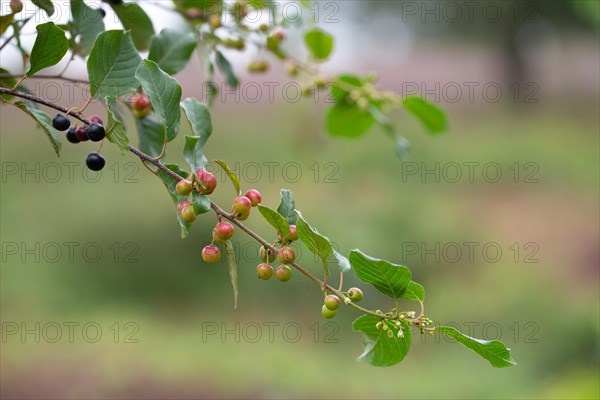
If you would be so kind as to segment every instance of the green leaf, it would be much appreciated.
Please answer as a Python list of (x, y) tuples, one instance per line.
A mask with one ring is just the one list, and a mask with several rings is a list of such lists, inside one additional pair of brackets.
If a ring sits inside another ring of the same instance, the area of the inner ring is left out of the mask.
[(286, 56), (284, 52), (280, 49), (280, 41), (276, 38), (273, 36), (269, 36), (267, 39), (267, 49), (270, 51), (280, 59), (282, 60), (286, 58)]
[(44, 10), (48, 16), (52, 16), (53, 15), (55, 10), (53, 4), (51, 0), (32, 0), (33, 3), (38, 7)]
[(237, 88), (239, 81), (235, 74), (231, 65), (227, 59), (223, 56), (221, 52), (215, 50), (216, 58), (216, 63), (219, 70), (225, 75), (228, 85), (233, 88)]
[(136, 127), (138, 132), (139, 142), (139, 149), (143, 152), (153, 157), (157, 157), (162, 151), (165, 138), (165, 132), (164, 125), (156, 119), (155, 114), (152, 113), (143, 118), (136, 118)]
[(105, 100), (108, 119), (106, 125), (106, 138), (112, 143), (116, 144), (123, 156), (127, 155), (129, 151), (128, 148), (129, 140), (122, 122), (123, 120), (113, 109), (115, 104), (108, 96)]
[(188, 63), (197, 43), (196, 39), (193, 33), (166, 28), (162, 30), (159, 34), (153, 38), (150, 44), (150, 51), (148, 59), (155, 61), (162, 70), (172, 75), (177, 73), (184, 69)]
[(34, 106), (21, 101), (17, 101), (15, 105), (32, 117), (35, 120), (45, 133), (54, 149), (54, 150), (58, 157), (60, 157), (61, 142), (60, 139), (59, 134), (53, 127), (51, 118), (43, 111)]
[(235, 252), (231, 241), (228, 240), (224, 242), (226, 250), (227, 259), (229, 270), (230, 278), (233, 290), (234, 300), (234, 309), (237, 308), (238, 294), (238, 289), (237, 268), (235, 258)]
[[(376, 325), (382, 320), (376, 316), (365, 314), (354, 321), (352, 326), (354, 331), (359, 332), (364, 332), (363, 343), (364, 350), (358, 359), (374, 366), (383, 367), (387, 367), (397, 364), (403, 360), (408, 353), (411, 343), (411, 333), (409, 327), (403, 324), (403, 336), (398, 338), (398, 329), (392, 324), (387, 324), (388, 330), (377, 329)], [(392, 331), (392, 337), (388, 336), (387, 330)]]
[(364, 254), (359, 250), (355, 249), (350, 252), (349, 260), (356, 274), (363, 282), (371, 284), (382, 293), (395, 299), (403, 297), (410, 282), (412, 276), (410, 270), (404, 266), (393, 264), (387, 261), (373, 258)]
[(209, 110), (206, 104), (200, 102), (194, 98), (188, 98), (183, 101), (180, 104), (190, 124), (195, 136), (199, 137), (199, 143), (202, 148), (212, 133), (212, 122)]
[[(71, 0), (71, 4), (72, 22), (76, 32), (80, 36), (79, 45), (79, 53), (83, 56), (88, 55), (98, 37), (105, 29), (102, 13), (98, 10), (87, 6), (83, 0)], [(100, 95), (101, 99), (106, 96)]]
[(293, 197), (293, 195), (291, 191), (287, 189), (282, 189), (280, 193), (281, 197), (281, 200), (277, 210), (278, 213), (285, 217), (290, 225), (295, 225), (297, 220), (297, 215), (295, 212), (295, 203)]
[(348, 259), (340, 253), (334, 249), (333, 250), (333, 256), (339, 267), (342, 271), (342, 272), (346, 272), (350, 270), (351, 269), (351, 265)]
[(224, 161), (220, 160), (215, 160), (215, 164), (216, 162), (226, 173), (228, 175), (234, 186), (234, 188), (237, 194), (240, 195), (241, 193), (240, 183), (239, 178), (229, 167)]
[(0, 16), (0, 35), (1, 35), (6, 31), (13, 21), (14, 19), (14, 14), (13, 13)]
[[(159, 178), (162, 180), (176, 206), (182, 201), (187, 199), (186, 197), (178, 195), (175, 188), (178, 182), (178, 180), (173, 177), (160, 169), (158, 169), (157, 173)], [(183, 221), (179, 213), (176, 208), (177, 214), (177, 219), (179, 224), (181, 228), (181, 238), (187, 238), (191, 224)], [(165, 166), (183, 178), (188, 176), (187, 172), (183, 170), (178, 166), (174, 164), (166, 164)]]
[(192, 172), (196, 171), (199, 169), (203, 168), (207, 161), (207, 160), (203, 153), (203, 148), (200, 142), (200, 137), (196, 136), (185, 136), (185, 144), (183, 154), (185, 159), (189, 165)]
[(62, 59), (67, 52), (69, 47), (69, 43), (64, 31), (51, 22), (47, 22), (36, 26), (37, 36), (31, 52), (30, 63), (30, 67), (26, 74), (29, 77), (41, 70), (56, 65)]
[(110, 5), (123, 25), (124, 30), (131, 31), (133, 41), (137, 49), (141, 51), (147, 50), (151, 39), (155, 33), (153, 26), (152, 21), (141, 7), (135, 3), (111, 4)]
[(424, 100), (417, 96), (408, 96), (403, 103), (403, 107), (410, 113), (419, 119), (423, 124), (430, 134), (439, 134), (445, 132), (448, 128), (448, 122), (445, 113), (437, 106)]
[(209, 198), (194, 191), (192, 194), (192, 204), (194, 211), (196, 215), (200, 215), (206, 213), (211, 210), (211, 202)]
[(174, 0), (175, 8), (182, 9), (197, 8), (201, 10), (210, 10), (215, 8), (207, 8), (212, 6), (212, 7), (216, 6), (220, 4), (222, 0)]
[(362, 136), (376, 122), (372, 115), (368, 112), (361, 110), (357, 105), (353, 104), (337, 103), (328, 112), (326, 118), (326, 128), (328, 133), (333, 136), (339, 136), (352, 138)]
[(336, 77), (334, 84), (329, 86), (330, 92), (334, 99), (340, 102), (344, 100), (350, 94), (350, 90), (362, 88), (363, 83), (359, 76), (347, 74), (341, 74)]
[(301, 241), (304, 243), (311, 252), (318, 256), (322, 263), (326, 275), (329, 275), (328, 266), (328, 261), (335, 261), (342, 271), (344, 272), (350, 269), (350, 265), (347, 259), (336, 251), (333, 248), (329, 239), (321, 234), (314, 228), (309, 225), (303, 217), (300, 211), (296, 210), (297, 218), (296, 224), (297, 232)]
[(423, 286), (413, 281), (411, 281), (408, 285), (406, 289), (406, 290), (402, 296), (402, 298), (410, 300), (420, 301), (424, 301), (425, 293)]
[(316, 60), (322, 61), (328, 58), (332, 51), (334, 46), (334, 39), (331, 35), (324, 31), (318, 28), (315, 28), (305, 34), (305, 42), (313, 58)]
[(277, 212), (266, 206), (258, 205), (258, 209), (264, 219), (280, 233), (283, 238), (288, 235), (290, 231), (289, 226), (287, 219)]
[(452, 327), (441, 326), (434, 329), (438, 332), (442, 332), (478, 354), (485, 359), (489, 361), (492, 366), (496, 368), (503, 368), (517, 365), (517, 364), (512, 357), (510, 349), (505, 347), (505, 346), (501, 341), (495, 340), (489, 341), (477, 339), (465, 335)]
[(137, 78), (150, 99), (159, 120), (164, 125), (167, 139), (167, 141), (172, 141), (178, 134), (180, 127), (180, 114), (179, 105), (181, 98), (182, 90), (179, 82), (160, 69), (156, 63), (150, 60), (143, 60), (135, 73), (136, 78)]
[(90, 84), (90, 93), (95, 98), (104, 98), (108, 97), (115, 99), (119, 97), (132, 92), (139, 86), (139, 82), (134, 75), (141, 62), (141, 59), (133, 44), (130, 33), (119, 30), (111, 30), (101, 33), (98, 37), (93, 47), (87, 62), (87, 67)]

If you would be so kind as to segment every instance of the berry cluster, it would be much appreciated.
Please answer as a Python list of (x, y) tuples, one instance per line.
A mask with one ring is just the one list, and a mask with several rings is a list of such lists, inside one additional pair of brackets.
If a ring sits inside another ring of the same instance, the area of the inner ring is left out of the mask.
[[(98, 142), (102, 141), (106, 136), (106, 134), (102, 119), (97, 116), (92, 116), (90, 119), (91, 123), (87, 126), (71, 126), (71, 121), (65, 114), (58, 114), (52, 119), (52, 124), (55, 129), (59, 131), (66, 131), (66, 138), (69, 143), (78, 143), (87, 141)], [(86, 160), (86, 166), (93, 171), (99, 171), (103, 169), (105, 165), (105, 160), (99, 152), (92, 152), (87, 155)]]
[[(296, 261), (296, 254), (289, 244), (300, 238), (295, 225), (289, 225), (290, 232), (283, 238), (280, 232), (276, 241), (269, 246), (260, 246), (259, 257), (262, 262), (256, 268), (256, 274), (260, 280), (269, 280), (273, 277), (282, 282), (288, 282), (292, 276), (292, 269), (290, 265)], [(203, 169), (199, 169), (187, 179), (180, 180), (176, 186), (176, 192), (181, 196), (189, 196), (194, 190), (204, 195), (211, 195), (217, 186), (215, 175)], [(201, 254), (202, 260), (210, 265), (221, 261), (221, 250), (216, 244), (226, 242), (234, 236), (234, 228), (232, 224), (221, 220), (221, 216), (213, 229), (211, 243), (203, 248)], [(252, 207), (256, 207), (262, 202), (262, 196), (256, 189), (250, 189), (242, 196), (235, 198), (230, 216), (239, 220), (245, 220), (249, 217)], [(325, 297), (321, 312), (323, 316), (328, 319), (333, 318), (342, 304), (340, 298), (334, 294), (330, 294)], [(196, 218), (191, 199), (187, 199), (180, 202), (178, 208), (181, 219), (185, 222), (193, 222)], [(345, 292), (340, 292), (346, 302), (358, 302), (362, 300), (363, 294), (359, 288), (354, 287)], [(275, 268), (271, 265), (276, 261), (280, 262)]]

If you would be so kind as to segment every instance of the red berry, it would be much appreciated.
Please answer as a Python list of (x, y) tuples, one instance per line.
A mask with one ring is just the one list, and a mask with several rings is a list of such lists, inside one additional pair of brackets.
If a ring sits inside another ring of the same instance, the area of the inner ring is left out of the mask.
[(188, 205), (184, 207), (183, 207), (180, 212), (181, 217), (184, 222), (189, 223), (193, 222), (196, 218), (196, 214), (195, 213), (192, 205)]
[(102, 126), (104, 125), (103, 122), (103, 121), (99, 116), (95, 115), (89, 118), (89, 120), (93, 123), (95, 123)]
[(290, 280), (292, 275), (292, 270), (289, 266), (285, 265), (280, 265), (275, 269), (275, 273), (276, 279), (282, 282), (286, 282)]
[(189, 195), (192, 191), (193, 189), (192, 182), (186, 179), (179, 181), (176, 186), (176, 192), (181, 196), (185, 196)]
[(334, 295), (327, 295), (324, 301), (324, 305), (330, 310), (336, 310), (340, 307), (341, 303), (341, 302), (338, 296)]
[(259, 278), (263, 280), (268, 280), (272, 277), (273, 273), (273, 269), (271, 265), (264, 263), (260, 263), (257, 267), (256, 271)]
[(204, 262), (211, 264), (219, 262), (221, 259), (221, 253), (220, 249), (216, 246), (212, 245), (208, 245), (203, 248), (201, 255)]
[(250, 199), (252, 207), (256, 207), (257, 205), (261, 203), (262, 199), (261, 194), (255, 189), (249, 189), (245, 194), (245, 198), (246, 196), (249, 200)]
[(279, 261), (283, 264), (288, 264), (293, 263), (296, 257), (294, 252), (292, 248), (287, 246), (285, 246), (280, 249), (279, 250), (277, 256)]
[(271, 34), (272, 38), (273, 37), (280, 42), (286, 39), (286, 34), (282, 27), (277, 27), (275, 28), (274, 28)]
[(298, 239), (299, 237), (296, 229), (296, 225), (290, 225), (290, 232), (286, 237), (286, 239), (290, 242)]
[(149, 112), (151, 108), (151, 103), (148, 97), (143, 93), (138, 92), (133, 96), (131, 100), (131, 104), (134, 115), (138, 118), (144, 118)]
[(222, 241), (230, 240), (234, 233), (234, 229), (233, 227), (230, 223), (226, 222), (219, 222), (215, 227), (213, 230), (213, 237), (217, 240)]
[(23, 5), (21, 1), (19, 0), (11, 0), (9, 6), (11, 10), (14, 14), (21, 12), (23, 8)]
[(203, 169), (196, 170), (196, 175), (198, 179), (201, 184), (198, 189), (199, 193), (204, 195), (208, 195), (213, 193), (217, 185), (217, 180), (213, 174)]
[(245, 214), (243, 213), (249, 212), (252, 206), (251, 200), (248, 197), (244, 196), (238, 196), (234, 201), (233, 206), (233, 210), (240, 214)]
[(80, 126), (76, 129), (75, 134), (76, 138), (81, 142), (86, 141), (90, 140), (89, 139), (87, 132), (87, 128), (84, 126)]
[(192, 205), (192, 201), (190, 200), (182, 200), (178, 205), (178, 212), (180, 212), (181, 214), (182, 209), (186, 207), (186, 206), (190, 206)]

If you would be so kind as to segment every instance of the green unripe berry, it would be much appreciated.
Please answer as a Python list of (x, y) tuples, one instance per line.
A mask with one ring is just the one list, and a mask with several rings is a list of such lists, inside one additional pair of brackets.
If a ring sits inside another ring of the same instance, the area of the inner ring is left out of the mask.
[(194, 221), (196, 219), (196, 215), (195, 213), (192, 205), (188, 205), (188, 206), (183, 207), (180, 212), (181, 219), (186, 223), (190, 223)]
[(262, 261), (265, 262), (271, 263), (276, 260), (277, 256), (277, 254), (269, 249), (266, 249), (264, 246), (260, 248), (259, 252), (259, 256)]
[(326, 307), (326, 305), (323, 305), (322, 308), (322, 314), (326, 319), (330, 319), (334, 317), (337, 313), (337, 310), (332, 310)]
[(234, 229), (232, 225), (230, 223), (226, 222), (219, 222), (215, 227), (213, 230), (213, 237), (215, 240), (222, 241), (230, 240), (234, 233)]
[(221, 16), (217, 14), (213, 14), (209, 16), (208, 21), (209, 25), (212, 30), (215, 30), (222, 26), (221, 17)]
[(260, 59), (259, 60), (255, 60), (251, 62), (248, 66), (248, 71), (251, 72), (266, 72), (269, 68), (269, 64), (266, 60)]
[(185, 179), (180, 181), (179, 181), (176, 186), (176, 192), (181, 196), (186, 196), (190, 194), (192, 192), (193, 188), (192, 182), (189, 180)]
[(267, 280), (271, 279), (272, 276), (274, 271), (271, 265), (264, 263), (262, 263), (257, 266), (256, 272), (259, 278), (263, 280)]
[(285, 265), (280, 265), (275, 269), (275, 273), (276, 279), (282, 282), (286, 282), (290, 280), (292, 275), (292, 270), (289, 266)]
[(237, 219), (241, 221), (244, 221), (248, 219), (250, 215), (250, 211), (246, 211), (248, 212), (245, 212), (236, 216), (236, 220)]
[(359, 288), (353, 287), (354, 288), (350, 288), (348, 292), (348, 296), (352, 301), (357, 302), (361, 301), (363, 298), (363, 293)]
[(219, 262), (221, 259), (221, 253), (220, 249), (216, 246), (212, 245), (208, 245), (203, 248), (201, 255), (204, 262), (211, 264)]
[(329, 310), (336, 310), (340, 308), (341, 302), (338, 296), (330, 294), (325, 297), (324, 304)]
[(291, 247), (285, 246), (280, 249), (279, 250), (277, 256), (278, 260), (283, 264), (289, 264), (293, 262), (294, 262), (295, 258), (296, 258), (295, 253)]

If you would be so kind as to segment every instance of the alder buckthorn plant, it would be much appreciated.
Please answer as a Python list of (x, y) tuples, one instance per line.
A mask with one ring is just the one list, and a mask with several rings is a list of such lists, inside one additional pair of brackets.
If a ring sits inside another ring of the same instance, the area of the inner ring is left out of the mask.
[[(279, 199), (264, 199), (256, 189), (241, 187), (240, 180), (223, 160), (213, 160), (232, 181), (231, 202), (224, 207), (209, 197), (216, 191), (229, 192), (231, 187), (218, 187), (215, 175), (207, 170), (209, 158), (207, 143), (213, 132), (211, 109), (217, 90), (217, 70), (233, 90), (239, 87), (238, 69), (267, 74), (275, 63), (282, 63), (289, 75), (303, 81), (303, 93), (308, 96), (320, 91), (328, 92), (333, 101), (325, 116), (325, 130), (332, 141), (337, 137), (358, 138), (378, 125), (395, 142), (400, 156), (406, 152), (406, 139), (400, 136), (386, 115), (398, 109), (417, 118), (428, 133), (435, 135), (447, 130), (447, 117), (441, 109), (417, 96), (402, 97), (398, 94), (378, 87), (376, 73), (362, 76), (350, 73), (327, 77), (320, 69), (320, 64), (330, 57), (335, 45), (335, 38), (310, 20), (297, 24), (293, 30), (300, 29), (307, 56), (302, 59), (280, 44), (289, 42), (290, 24), (277, 9), (279, 3), (232, 1), (208, 0), (162, 1), (154, 5), (185, 20), (179, 29), (166, 28), (157, 32), (151, 19), (144, 10), (144, 2), (110, 0), (93, 7), (81, 0), (69, 0), (69, 23), (59, 25), (23, 14), (21, 1), (13, 0), (0, 25), (2, 55), (10, 47), (19, 51), (24, 70), (0, 69), (0, 96), (2, 108), (15, 107), (30, 116), (46, 137), (57, 156), (62, 151), (79, 152), (90, 170), (101, 171), (107, 162), (102, 154), (103, 146), (115, 145), (124, 157), (136, 157), (149, 171), (148, 177), (164, 185), (171, 199), (182, 239), (188, 237), (191, 223), (208, 223), (204, 214), (212, 213), (217, 220), (210, 238), (193, 238), (203, 246), (198, 258), (198, 269), (205, 263), (219, 269), (224, 251), (233, 291), (233, 307), (238, 303), (237, 265), (232, 240), (245, 234), (260, 244), (259, 257), (263, 262), (256, 267), (257, 280), (269, 280), (274, 276), (280, 282), (303, 279), (324, 295), (321, 315), (329, 320), (339, 313), (359, 313), (351, 328), (363, 335), (363, 351), (359, 359), (375, 366), (393, 366), (405, 359), (414, 334), (447, 335), (485, 359), (495, 368), (516, 365), (509, 350), (498, 340), (486, 341), (470, 337), (451, 327), (434, 325), (430, 316), (442, 310), (425, 310), (425, 288), (413, 280), (409, 267), (369, 255), (356, 248), (345, 255), (333, 248), (331, 240), (315, 228), (297, 208), (291, 191), (282, 188)], [(75, 82), (85, 86), (89, 97), (85, 104), (59, 104), (35, 91), (27, 79), (47, 76), (38, 73), (64, 60), (67, 64), (51, 79)], [(191, 97), (183, 99), (180, 82), (174, 77), (187, 66), (196, 51), (204, 65), (203, 81), (214, 90), (205, 103)], [(297, 242), (316, 256), (320, 264), (319, 273), (311, 266), (299, 264), (289, 242)], [(231, 64), (223, 49), (235, 51), (254, 49), (259, 55), (249, 66)], [(375, 310), (358, 305), (373, 289), (390, 299)], [(242, 222), (250, 218), (259, 218), (272, 230), (272, 237), (265, 239)], [(70, 63), (76, 59), (85, 60), (87, 78), (77, 79), (68, 77)], [(33, 1), (38, 16), (52, 17), (57, 11), (53, 2), (46, 0)], [(259, 9), (279, 17), (258, 25), (247, 21), (248, 12)], [(36, 35), (31, 48), (22, 46), (21, 36), (24, 28), (35, 25)], [(109, 10), (121, 21), (123, 29), (106, 30), (104, 18)], [(182, 147), (186, 166), (168, 162), (166, 154)], [(355, 274), (365, 286), (344, 288), (343, 274)], [(181, 130), (182, 120), (188, 123), (192, 133), (180, 139), (184, 145), (179, 147), (174, 144)], [(87, 108), (93, 102), (106, 108), (105, 116), (88, 115)], [(129, 112), (136, 122), (134, 127), (124, 125)], [(138, 143), (132, 143), (131, 129), (137, 130)], [(301, 1), (300, 6), (309, 8), (312, 1)], [(65, 141), (79, 146), (63, 149)], [(265, 206), (279, 201), (277, 209)]]

